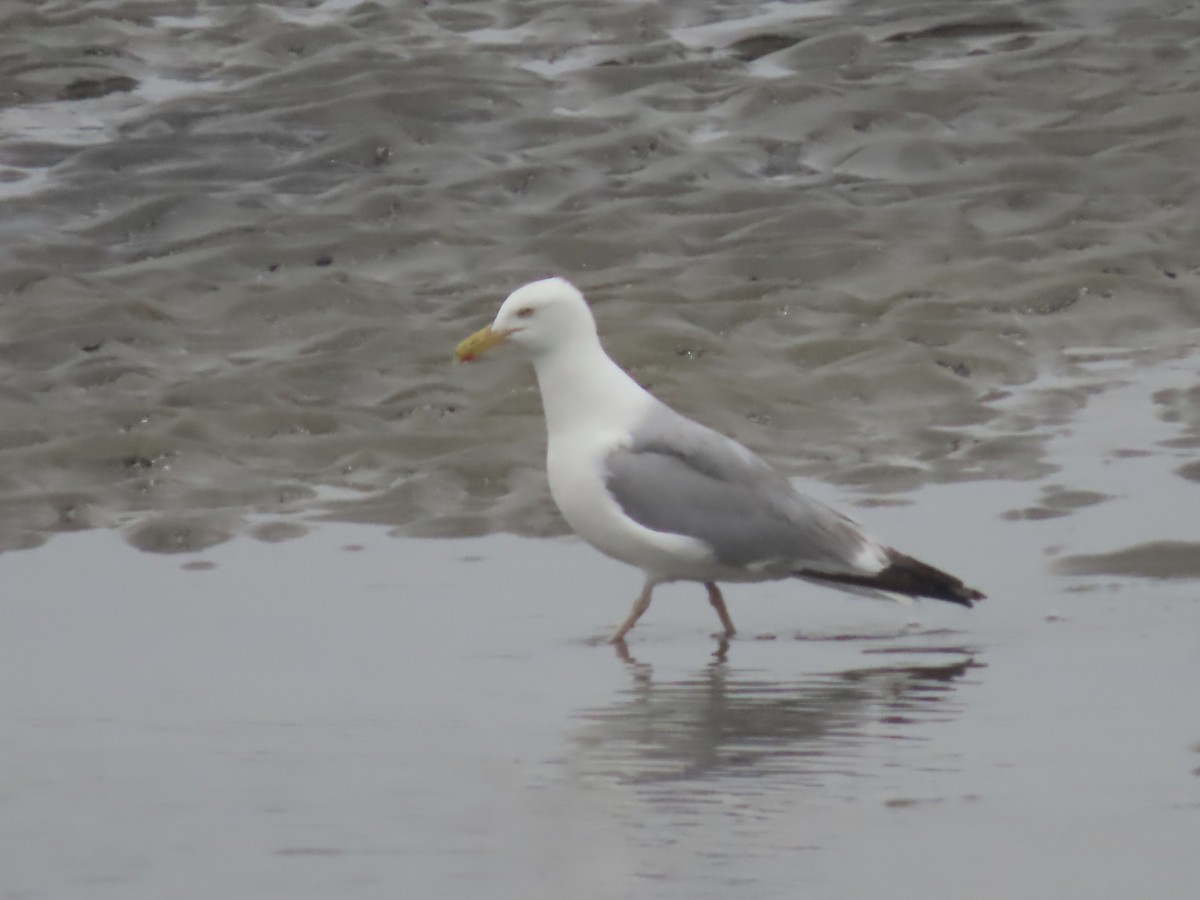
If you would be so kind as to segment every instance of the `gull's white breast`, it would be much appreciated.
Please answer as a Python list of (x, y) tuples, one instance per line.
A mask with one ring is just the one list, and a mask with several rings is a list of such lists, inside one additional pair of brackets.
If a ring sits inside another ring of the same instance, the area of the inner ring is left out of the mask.
[(714, 576), (714, 561), (711, 549), (702, 541), (683, 535), (669, 534), (648, 529), (629, 518), (609, 492), (605, 483), (604, 461), (609, 452), (628, 440), (628, 435), (618, 430), (574, 429), (563, 433), (551, 433), (548, 444), (547, 471), (552, 496), (568, 524), (582, 538), (605, 554), (639, 568), (657, 580), (695, 579), (703, 580)]

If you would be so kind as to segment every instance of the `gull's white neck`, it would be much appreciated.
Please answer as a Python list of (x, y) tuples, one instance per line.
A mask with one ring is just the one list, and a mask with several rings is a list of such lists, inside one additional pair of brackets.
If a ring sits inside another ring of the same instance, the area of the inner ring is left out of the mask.
[(580, 337), (532, 358), (544, 407), (547, 429), (550, 436), (567, 434), (579, 428), (625, 428), (640, 417), (653, 398), (608, 357), (595, 334)]

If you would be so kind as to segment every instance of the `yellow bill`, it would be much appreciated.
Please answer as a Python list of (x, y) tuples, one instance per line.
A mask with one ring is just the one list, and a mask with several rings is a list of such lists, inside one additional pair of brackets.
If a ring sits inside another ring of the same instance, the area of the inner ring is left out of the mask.
[(466, 338), (457, 346), (454, 356), (456, 362), (469, 362), (496, 346), (502, 344), (508, 339), (510, 332), (506, 331), (494, 331), (490, 325), (483, 328)]

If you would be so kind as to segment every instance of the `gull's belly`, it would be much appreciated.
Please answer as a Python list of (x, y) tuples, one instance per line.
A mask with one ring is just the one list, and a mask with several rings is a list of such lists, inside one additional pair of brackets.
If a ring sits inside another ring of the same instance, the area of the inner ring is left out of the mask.
[(718, 568), (709, 547), (702, 541), (683, 535), (669, 534), (645, 528), (626, 516), (605, 486), (602, 468), (603, 452), (564, 452), (552, 442), (547, 457), (547, 470), (552, 497), (570, 527), (585, 540), (605, 554), (639, 568), (658, 580), (709, 580), (716, 577)]

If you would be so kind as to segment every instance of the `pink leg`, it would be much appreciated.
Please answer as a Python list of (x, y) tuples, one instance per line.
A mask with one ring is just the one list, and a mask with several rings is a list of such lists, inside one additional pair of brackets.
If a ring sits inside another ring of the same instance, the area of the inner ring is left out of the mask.
[(652, 592), (654, 585), (652, 581), (647, 581), (640, 595), (635, 601), (630, 613), (626, 619), (610, 639), (611, 643), (618, 644), (623, 642), (626, 634), (637, 622), (650, 606)]
[(726, 638), (736, 634), (736, 629), (728, 612), (722, 595), (717, 585), (708, 581), (705, 585), (707, 590), (710, 603), (716, 611), (724, 628)]

